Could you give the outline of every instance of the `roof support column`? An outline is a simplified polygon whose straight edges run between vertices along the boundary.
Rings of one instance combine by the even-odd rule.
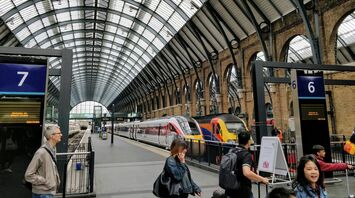
[[[198,99],[197,97],[198,102],[197,109],[198,107],[197,114],[197,115],[201,116],[202,112],[201,103],[202,93],[201,91],[203,90],[199,76],[197,69],[197,65],[198,63],[201,64],[201,61],[196,62],[192,57],[189,50],[188,51],[188,46],[185,40],[178,34],[177,35],[177,40],[186,52],[190,60],[192,67],[193,65],[194,71],[196,76],[199,89],[197,91],[199,92],[197,93]],[[186,81],[185,83],[186,83],[185,85],[187,89],[187,95],[190,95],[191,93],[191,86],[188,85]],[[189,97],[186,97],[186,103],[190,103]],[[188,115],[189,109],[190,111],[188,104],[187,106],[186,112]],[[187,80],[185,79],[184,79],[185,81]],[[184,89],[183,91],[185,91]]]
[[[316,64],[320,64],[322,63],[322,59],[321,54],[319,42],[319,29],[318,8],[318,0],[312,0],[314,19],[313,17],[315,30],[316,33],[314,33],[312,28],[311,25],[310,20],[307,14],[306,8],[305,8],[303,0],[293,0],[294,2],[297,6],[302,19],[305,25],[306,30],[308,38],[310,39],[311,48],[313,56],[312,58],[314,63]]]
[[[193,27],[191,28],[195,34],[196,37],[199,41],[203,47],[204,50],[207,56],[212,72],[212,79],[216,86],[216,90],[215,91],[212,87],[212,94],[210,94],[212,101],[212,106],[211,113],[214,114],[218,113],[217,96],[217,95],[219,92],[219,83],[217,80],[217,76],[213,65],[213,61],[217,59],[218,59],[218,53],[215,51],[211,53],[208,51],[206,46],[205,43],[201,37],[202,33],[195,24],[191,21],[190,25]],[[213,56],[212,58],[214,52],[215,54],[215,59]]]

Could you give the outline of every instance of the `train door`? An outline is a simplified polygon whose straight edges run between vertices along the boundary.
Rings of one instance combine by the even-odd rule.
[[[177,138],[177,132],[175,128],[172,124],[168,124],[168,129],[166,137],[166,143],[167,147],[169,147],[174,139]]]
[[[159,139],[159,144],[163,146],[167,146],[167,137],[166,139],[167,135],[168,127],[169,125],[165,126],[162,126],[160,130]]]

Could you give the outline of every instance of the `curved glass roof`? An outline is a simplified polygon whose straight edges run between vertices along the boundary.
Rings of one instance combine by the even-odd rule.
[[[0,17],[22,45],[28,48],[52,48],[57,49],[70,48],[74,51],[73,60],[72,105],[85,100],[101,101],[105,105],[110,104],[117,96],[137,75],[185,24],[203,4],[204,0],[83,0],[34,0],[30,1],[22,0],[1,0]],[[50,61],[50,68],[61,68],[61,60],[53,57]],[[59,88],[59,79],[51,78],[54,85]]]

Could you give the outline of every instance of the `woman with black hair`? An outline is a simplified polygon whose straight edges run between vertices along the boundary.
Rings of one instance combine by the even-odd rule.
[[[297,175],[295,180],[293,184],[293,187],[296,192],[296,197],[299,198],[328,198],[327,193],[324,186],[324,180],[323,175],[321,172],[320,166],[316,159],[313,155],[306,155],[300,158],[299,164],[297,168]]]

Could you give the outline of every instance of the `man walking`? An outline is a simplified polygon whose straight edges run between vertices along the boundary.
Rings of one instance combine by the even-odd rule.
[[[229,198],[253,198],[252,188],[251,181],[261,182],[265,184],[269,184],[268,179],[258,175],[252,171],[253,164],[252,157],[251,153],[247,150],[250,148],[250,133],[248,132],[240,132],[238,135],[238,140],[239,144],[236,148],[240,149],[237,153],[236,173],[237,175],[238,180],[240,183],[240,187],[236,190],[226,190],[225,195]]]
[[[56,164],[56,157],[55,148],[57,144],[61,141],[62,134],[58,125],[46,127],[45,134],[44,134],[47,140],[47,142],[38,149],[34,155],[25,173],[25,180],[32,183],[32,198],[53,198],[59,186],[60,182],[59,176]]]

